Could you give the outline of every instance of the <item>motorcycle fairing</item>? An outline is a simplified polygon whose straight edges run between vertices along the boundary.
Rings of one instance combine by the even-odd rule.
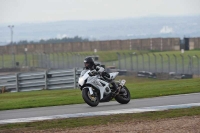
[[[110,84],[106,82],[97,78],[97,76],[91,76],[93,77],[89,77],[87,81],[87,84],[90,84],[94,86],[95,87],[100,90],[100,99],[102,99],[104,95],[105,94],[109,94],[111,91],[109,85]],[[106,88],[108,88],[108,91],[106,91]],[[103,83],[104,85],[105,86],[102,85]]]
[[[111,72],[113,73],[109,73],[111,78],[111,79],[115,79],[116,77],[119,73],[120,72]]]

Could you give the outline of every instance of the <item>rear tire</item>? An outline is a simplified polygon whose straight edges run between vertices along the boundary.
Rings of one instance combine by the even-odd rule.
[[[127,87],[125,86],[121,89],[124,89],[125,92],[121,94],[120,92],[115,98],[116,101],[122,104],[126,104],[129,103],[131,95],[130,97],[130,93]]]
[[[92,107],[96,107],[99,103],[100,99],[97,93],[95,97],[94,94],[92,95],[91,96],[88,88],[86,88],[82,90],[82,96],[85,102]],[[94,93],[96,93],[95,91]]]

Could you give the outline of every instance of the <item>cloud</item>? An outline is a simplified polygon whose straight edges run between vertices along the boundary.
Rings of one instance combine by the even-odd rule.
[[[58,34],[57,37],[59,39],[66,38],[68,36],[66,34],[60,35],[62,34]]]
[[[161,30],[160,29],[160,33],[164,34],[173,33],[174,32],[173,28],[167,26],[163,26]]]

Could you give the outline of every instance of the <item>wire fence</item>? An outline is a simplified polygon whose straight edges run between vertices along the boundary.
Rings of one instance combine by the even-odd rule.
[[[60,69],[64,68],[71,69],[75,67],[78,68],[80,67],[81,69],[83,66],[83,61],[86,56],[90,56],[88,54],[84,54],[68,53],[53,53],[49,54],[43,53],[33,53],[29,54],[25,53],[24,54],[20,54],[16,55],[15,54],[9,55],[0,55],[0,68],[25,68],[23,67],[37,68],[56,69]]]
[[[139,54],[133,53],[116,53],[116,59],[118,60],[106,62],[100,62],[107,67],[112,66],[120,70],[125,70],[135,72],[141,71],[145,71],[157,73],[168,73],[173,72],[179,74],[194,74],[200,76],[200,55],[173,54],[162,54],[158,53],[154,52],[156,53]],[[33,68],[56,69],[64,69],[81,68],[84,66],[83,61],[86,56],[93,56],[93,55],[78,53],[52,53],[48,54],[44,53],[23,53],[25,54],[21,54],[15,55],[16,54],[8,55],[0,55],[0,68],[22,68],[26,67]]]
[[[122,54],[118,53],[117,54],[118,61],[109,62],[105,62],[106,66],[114,66],[119,69],[122,70],[127,70],[135,72],[142,71],[146,71],[156,73],[173,73],[171,72],[178,74],[194,74],[200,76],[200,56],[198,55],[193,55],[179,54],[181,55],[173,54],[155,54],[157,53],[149,54],[131,54],[133,53],[127,54],[121,53]]]

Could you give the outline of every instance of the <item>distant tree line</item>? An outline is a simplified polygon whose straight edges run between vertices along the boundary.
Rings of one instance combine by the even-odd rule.
[[[18,45],[34,44],[55,44],[59,43],[74,42],[88,42],[89,40],[90,39],[79,37],[80,36],[76,36],[71,38],[70,37],[60,38],[62,39],[57,38],[53,38],[45,40],[41,39],[40,41],[32,41],[22,40],[18,42],[13,42],[13,44]],[[10,45],[9,43],[8,45]]]

